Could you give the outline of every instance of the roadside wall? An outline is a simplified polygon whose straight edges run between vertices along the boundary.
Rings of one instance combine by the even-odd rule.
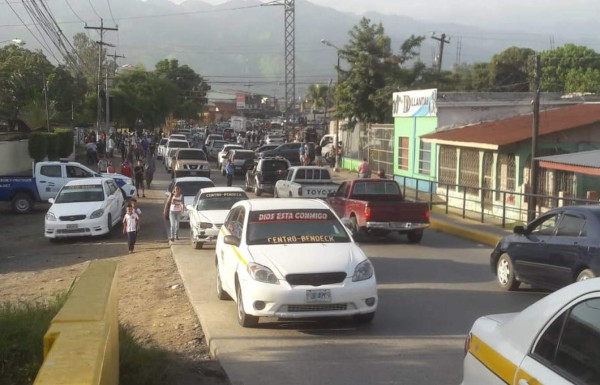
[[[0,175],[15,175],[31,173],[33,160],[29,157],[28,148],[28,140],[15,141],[0,141]]]
[[[44,337],[44,361],[33,385],[117,385],[119,381],[119,351],[117,307],[118,303],[117,280],[117,261],[92,261],[80,278],[63,307],[52,321],[50,327]]]

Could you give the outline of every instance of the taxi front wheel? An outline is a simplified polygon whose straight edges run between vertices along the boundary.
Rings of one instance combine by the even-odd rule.
[[[508,255],[504,254],[499,258],[497,264],[497,268],[496,272],[497,278],[498,283],[502,289],[509,291],[515,290],[520,286],[520,282],[516,279],[512,261]]]
[[[257,326],[259,317],[250,315],[245,313],[244,309],[242,293],[241,287],[238,283],[236,290],[237,304],[237,314],[238,322],[242,327],[246,327],[248,328]]]

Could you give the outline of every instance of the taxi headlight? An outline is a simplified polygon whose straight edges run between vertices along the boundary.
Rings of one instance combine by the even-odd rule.
[[[56,221],[57,219],[55,215],[53,213],[49,212],[48,212],[45,217],[46,220],[49,221]]]
[[[368,279],[372,277],[374,272],[373,266],[369,260],[365,260],[356,266],[354,274],[352,278],[352,282],[360,281]]]
[[[257,281],[267,283],[275,284],[279,284],[278,280],[274,273],[268,268],[264,266],[251,262],[247,266],[247,270],[251,277]]]
[[[200,228],[203,229],[208,229],[213,227],[213,225],[212,223],[204,222],[200,222],[199,225]]]
[[[93,219],[101,217],[104,213],[104,209],[97,209],[99,210],[95,210],[90,216],[90,219]]]

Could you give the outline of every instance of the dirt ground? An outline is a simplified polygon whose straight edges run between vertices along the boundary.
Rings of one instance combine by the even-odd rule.
[[[110,237],[101,239],[78,239],[50,243],[43,235],[43,221],[49,204],[38,204],[34,212],[26,215],[16,215],[11,213],[8,205],[0,205],[0,289],[2,301],[43,300],[68,289],[91,261],[97,259],[113,259],[118,261],[119,311],[120,322],[131,327],[138,339],[146,344],[158,346],[170,352],[173,359],[173,368],[179,373],[177,385],[200,384],[228,385],[229,381],[217,361],[211,359],[201,326],[189,302],[165,235],[165,224],[162,219],[162,207],[166,182],[157,181],[152,190],[146,190],[146,197],[138,200],[142,213],[142,227],[135,253],[128,255],[126,241],[119,226],[114,229]],[[183,229],[183,234],[187,236],[188,229]]]

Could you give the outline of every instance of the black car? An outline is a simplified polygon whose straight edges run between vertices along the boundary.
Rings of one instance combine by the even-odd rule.
[[[285,143],[280,145],[276,148],[272,150],[269,150],[258,153],[259,157],[282,157],[286,159],[293,165],[300,165],[300,158],[299,149],[302,143],[298,142],[292,142],[290,143]],[[309,155],[313,161],[314,159],[314,150],[315,146],[314,143],[308,143]]]
[[[522,283],[549,289],[557,289],[575,282],[600,276],[600,206],[567,206],[550,210],[525,226],[515,226],[514,233],[501,239],[491,254],[490,262],[492,271],[496,276],[500,287],[506,290],[515,290]]]
[[[275,183],[285,175],[287,170],[290,166],[290,162],[283,158],[264,158],[260,159],[255,159],[253,166],[246,171],[245,191],[250,191],[254,190],[255,194],[259,196],[264,192],[268,192],[272,193],[274,189]]]

